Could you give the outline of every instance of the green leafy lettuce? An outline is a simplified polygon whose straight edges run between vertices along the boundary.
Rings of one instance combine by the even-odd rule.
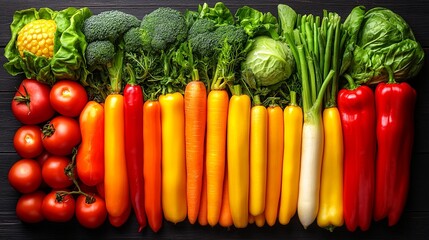
[[[423,65],[424,56],[424,52],[421,46],[416,40],[411,29],[402,17],[388,9],[378,7],[365,11],[364,7],[360,6],[354,8],[346,20],[344,26],[349,35],[349,42],[344,57],[344,61],[349,61],[347,73],[358,83],[375,84],[389,80],[389,76],[393,77],[396,81],[405,81],[417,75]]]
[[[78,9],[70,7],[60,11],[55,11],[48,8],[41,8],[37,10],[33,8],[17,11],[15,13],[10,27],[11,31],[11,38],[5,49],[4,54],[8,61],[4,64],[4,68],[13,76],[24,73],[27,78],[31,78],[51,85],[58,79],[65,79],[78,80],[85,79],[88,73],[86,68],[84,55],[87,44],[84,36],[81,31],[82,25],[85,19],[92,15],[88,8],[84,8]],[[16,43],[20,29],[30,22],[39,19],[55,20],[57,27],[54,42],[54,53],[53,57],[49,59],[42,56],[39,57],[29,52],[25,52],[22,58],[17,48]]]

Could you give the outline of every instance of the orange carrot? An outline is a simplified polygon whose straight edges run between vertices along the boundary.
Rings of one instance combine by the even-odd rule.
[[[224,182],[226,159],[225,161],[226,147],[226,132],[229,98],[228,94],[226,90],[211,90],[207,99],[207,125],[206,148],[206,162],[207,184],[207,214],[208,222],[211,226],[215,226],[218,223],[223,200]]]
[[[198,217],[199,210],[203,177],[203,170],[204,144],[206,124],[207,99],[206,90],[204,83],[198,80],[193,80],[187,84],[184,95],[185,115],[185,137],[187,184],[187,200],[188,218],[190,223],[194,224]]]
[[[205,226],[208,224],[207,213],[207,177],[205,168],[205,164],[204,163],[203,180],[201,195],[200,208],[199,210],[198,221],[201,226]]]
[[[278,214],[279,203],[281,191],[282,172],[283,156],[283,145],[284,141],[283,132],[283,110],[278,106],[271,106],[267,108],[268,112],[268,150],[267,173],[266,203],[265,210],[265,219],[268,225],[272,226],[276,223]]]
[[[119,94],[110,94],[105,101],[105,129],[104,136],[105,176],[104,180],[105,190],[105,199],[107,211],[111,217],[117,217],[124,216],[130,203],[129,189],[125,156],[124,137],[124,97]]]
[[[219,224],[223,227],[228,227],[232,226],[233,222],[230,208],[229,199],[229,194],[228,179],[228,175],[229,174],[225,174],[223,187],[223,194],[222,198],[221,209],[219,219]],[[227,169],[225,167],[225,173],[227,172]]]
[[[144,103],[143,110],[143,129],[144,127],[143,136],[143,150],[144,156],[143,165],[144,181],[145,209],[149,225],[153,232],[157,232],[161,228],[163,219],[161,201],[161,114],[159,101],[153,101],[149,100]]]

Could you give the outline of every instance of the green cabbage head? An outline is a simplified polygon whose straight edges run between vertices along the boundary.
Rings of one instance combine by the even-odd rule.
[[[287,44],[281,41],[275,40],[267,36],[260,36],[255,38],[251,49],[248,53],[242,65],[243,70],[252,73],[255,82],[247,83],[253,88],[274,85],[289,78],[292,73],[293,73],[295,65],[294,59],[291,51]]]
[[[351,41],[353,42],[350,65],[347,72],[358,84],[375,84],[393,79],[398,82],[407,80],[417,75],[424,63],[424,52],[421,46],[416,40],[411,29],[402,17],[390,10],[380,7],[371,9],[365,12],[364,7],[360,6],[353,9],[345,23],[345,27],[349,32]]]

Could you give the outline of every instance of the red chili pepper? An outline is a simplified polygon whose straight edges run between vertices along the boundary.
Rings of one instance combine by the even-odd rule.
[[[376,185],[374,219],[377,221],[387,217],[389,226],[395,225],[398,221],[403,211],[407,196],[409,186],[410,168],[410,163],[412,155],[414,132],[414,111],[416,99],[416,91],[407,83],[396,83],[392,80],[387,83],[381,83],[377,85],[375,92],[375,99],[377,116],[376,127],[378,148],[376,166]]]
[[[369,229],[372,219],[374,199],[376,144],[376,123],[374,95],[372,89],[366,86],[357,86],[349,76],[345,76],[349,82],[350,89],[343,89],[339,91],[338,100],[338,106],[340,113],[343,131],[344,147],[344,189],[343,194],[344,214],[344,218],[346,226],[349,231],[355,231],[358,226],[363,232]]]
[[[143,164],[143,92],[141,87],[135,83],[134,75],[131,69],[129,70],[131,81],[127,83],[123,91],[124,97],[124,123],[125,127],[124,131],[125,135],[125,154],[127,165],[127,170],[130,192],[131,201],[139,226],[139,233],[146,225],[146,217],[144,203],[144,187]]]

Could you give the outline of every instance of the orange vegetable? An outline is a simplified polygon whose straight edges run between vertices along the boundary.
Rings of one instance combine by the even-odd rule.
[[[215,226],[218,223],[221,211],[223,199],[225,167],[226,145],[227,120],[228,114],[229,97],[226,90],[211,90],[207,99],[207,122],[206,145],[206,162],[207,184],[207,214],[208,222],[211,226]]]
[[[206,88],[203,82],[197,80],[193,80],[187,84],[184,95],[185,113],[185,144],[186,156],[187,202],[188,218],[191,224],[194,224],[198,217],[200,206],[200,202],[203,177],[203,168],[204,144],[206,125],[207,99]]]
[[[115,217],[119,217],[124,215],[130,207],[129,187],[128,183],[124,144],[124,99],[122,95],[118,94],[110,94],[105,100],[105,121],[104,142],[105,146],[104,150],[105,162],[105,176],[104,180],[105,190],[105,198],[106,206],[109,216]]]
[[[102,105],[94,101],[88,101],[80,115],[79,119],[79,123],[82,139],[81,144],[79,145],[76,157],[76,168],[79,179],[85,184],[89,186],[96,186],[104,181],[104,109]]]
[[[149,100],[144,103],[143,110],[143,149],[144,157],[143,164],[145,200],[145,210],[149,226],[154,232],[158,232],[162,225],[163,218],[162,214],[161,197],[161,121],[160,101],[155,101]]]
[[[283,110],[278,106],[271,106],[267,108],[268,112],[268,149],[267,172],[267,189],[266,194],[265,217],[266,222],[269,226],[273,226],[276,222],[278,214],[279,203],[281,191],[282,175],[283,153],[283,145],[284,141],[283,132]]]

